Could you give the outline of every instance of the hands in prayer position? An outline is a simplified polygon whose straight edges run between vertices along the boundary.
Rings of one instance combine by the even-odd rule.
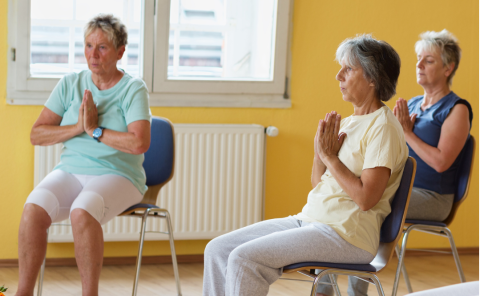
[[[341,115],[336,113],[336,111],[332,111],[331,113],[327,113],[324,120],[320,120],[315,137],[314,144],[314,151],[315,153],[314,158],[316,162],[320,162],[325,163],[326,158],[333,156],[337,156],[339,151],[343,144],[346,134],[344,133],[339,133],[341,120]]]
[[[413,129],[417,114],[414,113],[410,115],[409,112],[407,101],[402,98],[399,98],[396,102],[396,104],[393,110],[393,112],[396,117],[400,123],[403,129],[405,134],[407,134],[413,132]]]
[[[78,121],[76,125],[77,131],[78,129],[78,134],[85,132],[92,137],[93,132],[98,126],[98,111],[95,103],[94,103],[92,94],[90,90],[86,89],[85,88],[83,97],[82,102],[79,109]]]

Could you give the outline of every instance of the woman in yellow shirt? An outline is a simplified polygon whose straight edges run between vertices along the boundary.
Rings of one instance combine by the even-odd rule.
[[[344,41],[337,50],[336,59],[342,67],[336,77],[340,84],[340,90],[344,100],[351,103],[355,109],[353,115],[341,120],[341,116],[334,111],[327,114],[324,120],[320,120],[314,143],[314,157],[312,173],[313,190],[309,193],[307,203],[300,214],[283,218],[263,221],[215,238],[205,248],[203,295],[267,295],[269,286],[282,275],[282,267],[296,262],[313,261],[366,264],[372,261],[377,251],[381,224],[391,210],[390,202],[399,184],[408,152],[401,125],[383,101],[388,101],[394,94],[400,70],[400,58],[393,48],[385,42],[376,40],[369,35],[362,35]]]

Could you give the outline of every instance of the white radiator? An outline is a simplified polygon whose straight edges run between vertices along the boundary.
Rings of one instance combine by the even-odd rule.
[[[230,125],[174,124],[176,145],[175,177],[161,190],[156,205],[168,209],[172,217],[175,239],[210,239],[239,228],[263,220],[263,210],[265,150],[265,138],[264,127],[259,125]],[[141,219],[130,217],[117,217],[103,226],[105,241],[138,241]],[[35,187],[53,168],[60,161],[61,144],[45,147],[35,146],[34,182]],[[73,242],[71,227],[57,226],[50,229],[49,242]],[[147,231],[166,231],[165,219],[148,219]],[[166,235],[152,233],[146,236],[146,240],[167,240]]]

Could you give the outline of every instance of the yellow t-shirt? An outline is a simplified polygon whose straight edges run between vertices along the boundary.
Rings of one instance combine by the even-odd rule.
[[[351,244],[375,255],[379,244],[380,228],[385,218],[391,211],[390,203],[400,182],[406,160],[408,156],[408,150],[401,125],[386,105],[370,114],[358,116],[353,115],[342,120],[340,131],[347,134],[338,155],[343,164],[359,178],[363,169],[379,167],[386,167],[391,169],[391,175],[385,191],[380,200],[374,207],[367,211],[362,211],[358,206],[339,185],[328,169],[321,178],[321,182],[309,193],[308,200],[301,213],[297,214],[295,218],[308,222],[319,222],[329,225],[343,238]]]

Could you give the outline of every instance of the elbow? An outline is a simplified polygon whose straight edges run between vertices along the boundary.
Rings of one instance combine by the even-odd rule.
[[[381,197],[381,196],[378,198],[372,198],[372,195],[362,196],[357,195],[355,199],[355,202],[362,212],[363,211],[367,211],[371,209],[377,204]]]
[[[144,149],[140,147],[138,148],[136,148],[132,149],[132,154],[137,155],[143,154],[149,149]]]
[[[436,172],[441,173],[445,172],[445,171],[452,165],[444,162],[439,162],[432,166],[432,167]]]
[[[35,145],[39,145],[39,143],[35,136],[34,137],[34,132],[32,131],[30,135],[30,140],[31,144],[35,146]]]
[[[132,150],[132,154],[138,155],[143,154],[148,151],[150,144],[151,143],[139,143],[139,144],[135,146]]]
[[[435,171],[439,173],[441,173],[445,172],[448,168],[449,167],[437,167],[439,168],[435,168]]]
[[[371,209],[372,207],[373,209],[373,205],[363,204],[359,204],[361,205],[358,205],[361,210],[363,211],[367,211]]]

